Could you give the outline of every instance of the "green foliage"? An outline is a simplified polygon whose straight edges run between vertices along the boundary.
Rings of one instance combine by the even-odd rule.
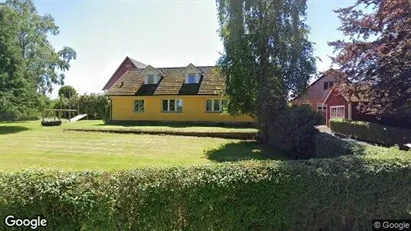
[[[218,62],[221,74],[226,78],[226,92],[229,96],[228,110],[229,114],[248,114],[255,118],[261,131],[261,140],[266,143],[268,136],[267,132],[271,125],[271,118],[276,117],[285,110],[288,94],[301,92],[307,85],[311,74],[315,73],[315,61],[312,55],[312,45],[307,38],[309,30],[305,23],[306,9],[306,1],[300,0],[283,1],[253,0],[217,0],[218,17],[220,26],[220,34],[224,47],[224,52]]]
[[[104,111],[104,113],[103,120],[105,124],[109,124],[111,121],[111,102],[110,100],[106,100],[108,101],[105,106]]]
[[[324,133],[320,133],[315,136],[315,151],[314,158],[331,158],[340,156],[345,155],[364,155],[364,147],[361,145],[353,141],[353,142],[346,141],[332,135]]]
[[[317,113],[311,110],[310,106],[298,106],[294,105],[286,108],[286,110],[278,117],[273,121],[273,125],[269,131],[269,145],[284,151],[293,159],[306,159],[314,156],[315,150],[314,140],[315,136],[318,132],[314,126],[320,124],[321,120],[321,116]]]
[[[65,98],[69,99],[76,95],[77,94],[76,90],[71,86],[68,85],[64,86],[63,86],[59,89],[58,94],[59,96],[63,95]]]
[[[62,72],[67,71],[70,67],[69,62],[77,56],[73,49],[65,47],[60,51],[56,52],[47,39],[50,34],[54,35],[58,34],[58,28],[55,24],[53,19],[50,15],[40,16],[31,0],[9,0],[4,4],[0,10],[0,120],[17,120],[38,118],[41,111],[47,103],[44,94],[52,91],[52,84],[63,84],[64,76]]]
[[[355,121],[338,119],[339,120],[331,120],[330,123],[331,130],[336,133],[356,139],[378,144],[389,146],[392,146],[397,144],[401,146],[407,143],[411,143],[411,130],[407,129],[403,129],[399,128],[386,126],[375,123],[359,121]]]
[[[83,114],[87,114],[89,119],[104,119],[106,115],[108,108],[108,99],[104,94],[100,94],[90,93],[92,94],[87,94],[81,95],[79,99],[80,107],[80,113]]]
[[[36,217],[40,214],[48,220],[48,229],[55,230],[331,230],[369,230],[371,219],[388,216],[393,219],[410,218],[411,187],[408,187],[411,180],[411,165],[409,161],[391,160],[387,161],[367,160],[343,157],[335,159],[281,162],[273,161],[246,162],[234,164],[222,164],[197,167],[185,167],[112,172],[68,172],[26,171],[7,174],[0,172],[0,214],[17,214],[22,217]]]

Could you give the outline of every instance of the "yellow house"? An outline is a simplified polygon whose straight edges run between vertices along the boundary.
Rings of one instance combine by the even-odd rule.
[[[231,116],[223,112],[227,100],[223,95],[225,88],[225,78],[217,74],[215,66],[194,66],[192,63],[185,67],[154,68],[153,66],[147,65],[127,57],[123,62],[104,87],[106,94],[111,99],[111,121],[167,121],[202,122],[253,122],[254,120],[250,117],[245,115],[241,116]]]

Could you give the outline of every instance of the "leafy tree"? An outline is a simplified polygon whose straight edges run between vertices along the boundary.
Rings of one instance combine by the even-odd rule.
[[[358,108],[365,113],[376,113],[381,118],[386,117],[394,119],[407,118],[411,125],[411,5],[409,0],[359,0],[352,6],[336,10],[342,23],[340,30],[350,39],[330,42],[338,54],[332,60],[341,67],[353,84],[342,85],[343,93],[348,96],[360,96],[361,101]]]
[[[222,74],[226,77],[227,93],[230,98],[227,111],[232,114],[249,114],[257,120],[261,133],[261,140],[266,143],[269,137],[268,131],[278,116],[285,110],[289,93],[297,94],[303,91],[307,85],[311,74],[315,73],[315,61],[312,55],[312,44],[307,40],[308,28],[304,22],[306,14],[306,0],[217,0],[218,16],[220,27],[220,34],[224,47],[224,52],[218,62]]]
[[[46,37],[51,34],[55,35],[59,33],[58,28],[55,24],[53,18],[49,15],[42,16],[38,14],[32,0],[9,0],[0,8],[0,99],[0,119],[15,119],[27,112],[41,109],[46,103],[46,97],[40,95],[52,92],[52,84],[64,84],[64,71],[69,70],[71,60],[76,58],[76,52],[71,48],[65,47],[61,50],[56,52]]]
[[[63,95],[65,98],[69,99],[77,94],[76,90],[71,86],[67,85],[65,86],[63,86],[59,89],[58,94],[59,96]]]
[[[0,120],[10,120],[24,116],[24,112],[29,111],[32,106],[36,106],[36,102],[40,101],[40,97],[35,90],[35,84],[29,79],[24,78],[23,67],[23,58],[20,54],[20,50],[15,36],[18,30],[18,29],[13,22],[18,20],[18,15],[8,7],[2,6],[0,9]]]

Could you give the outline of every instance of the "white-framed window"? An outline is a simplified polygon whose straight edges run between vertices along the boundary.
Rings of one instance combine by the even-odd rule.
[[[227,105],[227,100],[225,99],[207,99],[206,102],[206,112],[221,112],[225,110]]]
[[[317,103],[317,111],[320,112],[325,112],[327,109],[327,105],[322,103]]]
[[[154,84],[154,75],[152,74],[148,74],[147,77],[147,84]]]
[[[188,76],[188,80],[187,78],[188,82],[186,83],[192,84],[196,83],[196,74],[194,73],[189,73]]]
[[[144,100],[135,100],[134,103],[134,112],[144,112]]]
[[[343,105],[339,105],[337,106],[331,106],[330,109],[330,117],[331,119],[336,118],[345,118],[345,106]]]
[[[162,102],[162,112],[182,112],[183,104],[183,100],[181,99],[164,99]]]

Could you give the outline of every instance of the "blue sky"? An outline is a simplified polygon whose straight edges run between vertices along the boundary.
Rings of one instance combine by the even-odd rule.
[[[40,14],[50,13],[60,28],[60,35],[48,37],[57,50],[65,46],[73,47],[78,54],[77,59],[71,63],[71,68],[66,74],[65,84],[73,86],[80,93],[100,92],[104,85],[125,57],[129,56],[146,64],[150,64],[155,67],[180,66],[186,66],[191,62],[195,65],[214,65],[223,47],[217,32],[218,26],[215,0],[71,0],[34,0],[35,4]],[[309,39],[315,43],[315,56],[321,57],[322,61],[317,63],[318,70],[321,71],[330,67],[330,61],[327,56],[332,55],[333,49],[327,45],[327,42],[341,38],[342,34],[337,29],[340,24],[336,14],[332,10],[342,7],[352,5],[353,0],[308,0],[308,11],[307,23],[311,28]],[[51,96],[56,97],[58,86]]]

